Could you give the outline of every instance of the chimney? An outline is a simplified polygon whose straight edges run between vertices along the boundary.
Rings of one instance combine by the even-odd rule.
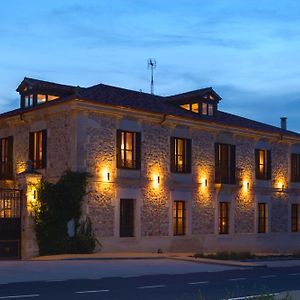
[[[287,118],[285,117],[281,117],[281,129],[286,130],[287,130]]]

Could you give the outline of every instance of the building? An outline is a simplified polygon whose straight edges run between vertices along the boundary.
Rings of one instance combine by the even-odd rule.
[[[0,172],[2,190],[0,196],[0,256],[17,256],[21,253],[23,257],[37,255],[30,213],[30,203],[35,193],[32,187],[43,175],[47,180],[55,182],[65,170],[88,171],[91,175],[83,211],[91,218],[96,235],[103,245],[102,251],[193,251],[197,252],[222,250],[264,252],[296,252],[300,245],[300,221],[300,134],[286,130],[284,118],[282,129],[220,111],[218,107],[221,97],[210,87],[168,97],[158,96],[101,84],[87,88],[63,85],[24,77],[17,90],[20,95],[20,108],[0,115]],[[34,169],[38,172],[30,177],[23,173],[28,160],[32,161]],[[6,224],[11,219],[15,220],[9,229]],[[20,197],[23,192],[23,202],[16,202]]]

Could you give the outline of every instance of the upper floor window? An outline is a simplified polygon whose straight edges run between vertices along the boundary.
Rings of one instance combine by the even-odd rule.
[[[268,180],[271,179],[271,151],[269,150],[259,149],[255,149],[255,157],[256,175],[256,179],[264,180]]]
[[[10,137],[2,138],[0,140],[0,179],[12,179],[13,177],[13,136],[8,136]]]
[[[214,106],[215,105],[204,102],[199,102],[201,103],[194,103],[186,104],[182,104],[181,107],[185,109],[193,112],[202,114],[203,115],[213,116],[214,114]]]
[[[235,150],[235,145],[224,144],[220,143],[216,143],[215,146],[215,182],[217,183],[228,184],[235,184],[235,173],[236,169]]]
[[[171,137],[171,172],[180,173],[190,173],[191,171],[191,141],[192,140],[183,138]]]
[[[138,132],[134,132],[119,130],[117,130],[117,167],[119,168],[136,169],[140,169],[141,138],[141,134]]]
[[[291,181],[294,182],[300,182],[300,154],[291,154]]]
[[[202,102],[202,114],[204,115],[213,116],[213,110],[214,112],[213,106],[214,105],[210,104],[204,102],[203,104]]]
[[[42,131],[30,132],[29,137],[29,159],[32,163],[32,167],[35,169],[41,169],[46,168],[47,164],[47,130],[40,130]]]
[[[199,113],[199,104],[197,103],[193,103],[189,104],[185,104],[181,105],[181,107],[187,110],[189,110],[196,113]]]
[[[46,102],[51,101],[58,98],[59,97],[51,95],[43,94],[37,94],[37,104],[41,104]]]
[[[28,95],[24,96],[24,103],[25,107],[32,107],[34,104],[34,99],[33,94]]]

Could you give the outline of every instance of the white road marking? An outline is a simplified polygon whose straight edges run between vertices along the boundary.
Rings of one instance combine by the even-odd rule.
[[[228,298],[222,300],[237,300],[252,299],[260,297],[275,296],[279,295],[279,293],[275,293],[271,294],[268,294],[254,295],[240,297],[232,298]]]
[[[300,274],[300,273],[292,273],[287,275],[291,276],[299,276]]]
[[[275,275],[265,275],[267,276],[262,276],[259,278],[265,278],[263,279],[269,278],[273,278],[277,276]]]
[[[139,289],[147,289],[158,288],[162,288],[167,286],[165,285],[149,285],[151,286],[146,286],[136,287]]]
[[[75,292],[76,294],[80,294],[95,293],[107,292],[111,291],[106,289],[104,290],[96,290],[82,291]]]
[[[246,278],[234,278],[230,279],[227,280],[231,281],[237,281],[246,280]]]
[[[0,299],[11,299],[26,298],[38,297],[41,295],[37,294],[30,294],[26,295],[21,295],[5,296],[0,296]]]
[[[192,285],[204,284],[208,283],[208,281],[204,281],[200,282],[191,282],[187,284]]]

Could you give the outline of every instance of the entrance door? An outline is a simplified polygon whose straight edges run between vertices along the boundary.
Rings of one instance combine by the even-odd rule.
[[[21,257],[20,249],[21,249],[21,190],[6,190],[0,189],[0,259],[15,259]]]
[[[120,199],[120,237],[133,237],[134,235],[134,199]]]

